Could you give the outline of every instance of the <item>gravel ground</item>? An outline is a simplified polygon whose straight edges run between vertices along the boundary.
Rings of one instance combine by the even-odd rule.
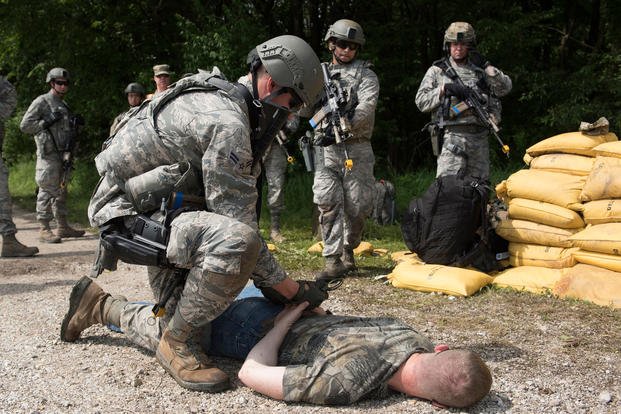
[[[68,296],[75,281],[89,272],[97,236],[91,235],[85,238],[64,240],[58,245],[39,245],[40,255],[30,259],[0,259],[0,413],[105,413],[114,412],[151,413],[177,412],[254,413],[272,412],[295,413],[348,413],[372,411],[391,413],[424,413],[438,411],[428,403],[395,395],[382,401],[366,401],[351,407],[321,407],[277,402],[254,393],[235,380],[232,390],[216,395],[187,391],[179,387],[158,364],[151,353],[129,343],[121,334],[113,333],[102,327],[88,328],[77,343],[67,344],[59,340],[60,323],[68,307]],[[335,313],[397,316],[418,328],[434,341],[478,351],[488,363],[495,379],[491,392],[481,403],[467,411],[446,410],[452,412],[490,413],[621,413],[621,312],[576,301],[561,300],[548,296],[489,289],[467,299],[400,290],[364,276],[364,267],[361,276],[349,279],[324,305]],[[122,293],[131,300],[149,299],[146,274],[143,268],[120,264],[118,272],[102,274],[98,281],[110,293]],[[17,211],[18,239],[30,245],[37,245],[37,227],[33,214]],[[240,365],[237,361],[222,359],[217,363],[234,378]]]

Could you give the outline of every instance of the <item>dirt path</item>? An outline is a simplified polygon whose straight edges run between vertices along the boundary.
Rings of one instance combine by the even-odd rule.
[[[37,227],[33,214],[18,211],[15,217],[19,241],[40,247],[40,255],[29,259],[0,259],[0,413],[126,412],[139,413],[188,412],[253,413],[273,412],[304,413],[360,412],[366,411],[427,413],[436,411],[426,402],[413,400],[397,395],[382,401],[365,401],[353,407],[327,408],[279,403],[253,393],[236,381],[231,391],[215,395],[184,391],[172,380],[157,363],[151,353],[133,346],[121,335],[100,327],[89,328],[78,342],[69,344],[59,341],[60,322],[68,307],[68,295],[75,281],[90,271],[97,236],[65,240],[60,244],[39,244]],[[352,278],[327,301],[327,307],[339,313],[398,316],[419,329],[435,341],[476,350],[488,361],[495,378],[491,394],[470,412],[498,413],[505,412],[621,413],[621,312],[573,301],[562,301],[552,297],[490,290],[466,299],[399,290],[367,278]],[[145,269],[119,263],[119,271],[102,275],[97,281],[111,293],[122,293],[131,300],[149,299]],[[239,365],[236,361],[218,360],[219,364],[234,378]]]

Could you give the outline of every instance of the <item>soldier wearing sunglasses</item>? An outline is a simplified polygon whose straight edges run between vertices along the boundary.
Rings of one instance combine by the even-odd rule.
[[[324,155],[324,165],[316,171],[313,184],[314,202],[319,207],[321,232],[324,243],[325,268],[316,278],[323,279],[333,279],[342,277],[348,272],[356,269],[352,250],[361,242],[365,219],[371,214],[373,202],[374,182],[373,168],[375,160],[371,144],[371,140],[379,91],[379,81],[369,62],[358,59],[358,54],[365,43],[365,37],[361,26],[352,20],[340,19],[330,26],[325,37],[331,56],[329,70],[332,82],[337,82],[344,92],[347,100],[345,108],[350,125],[351,137],[340,144],[335,144],[333,140],[324,140],[320,145],[325,146]],[[344,167],[345,158],[353,160],[353,165],[351,169]],[[317,130],[329,133],[329,128],[323,130],[321,126]]]

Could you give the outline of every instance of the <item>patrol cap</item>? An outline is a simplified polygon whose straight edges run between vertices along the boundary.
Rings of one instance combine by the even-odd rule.
[[[48,72],[46,76],[46,83],[48,83],[55,79],[59,78],[63,78],[69,81],[70,77],[69,73],[66,69],[59,67],[55,67]]]
[[[339,39],[358,44],[364,46],[366,39],[365,39],[362,27],[355,21],[347,19],[340,19],[333,23],[328,29],[324,39],[326,42],[333,38]]]
[[[125,94],[132,93],[137,93],[143,96],[147,93],[144,87],[139,83],[134,82],[129,84],[128,84],[124,91]]]
[[[160,64],[153,66],[153,68],[154,76],[165,75],[169,75],[170,77],[170,68],[168,64]]]

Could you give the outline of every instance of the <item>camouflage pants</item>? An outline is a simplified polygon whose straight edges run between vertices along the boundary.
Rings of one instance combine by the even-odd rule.
[[[37,196],[36,207],[36,215],[38,220],[42,220],[49,221],[53,218],[65,217],[67,214],[66,203],[67,193],[66,188],[61,188],[61,180],[63,171],[61,159],[57,152],[54,152],[37,156],[35,176],[35,180],[39,188]]]
[[[374,187],[375,180],[373,175],[374,157],[370,142],[366,141],[352,144],[346,144],[349,157],[353,160],[353,167],[349,172],[344,168],[345,154],[342,146],[332,145],[324,150],[324,160],[325,166],[315,173],[313,187],[313,202],[318,205],[320,213],[319,219],[324,246],[323,256],[341,255],[344,247],[353,249],[361,242],[365,219],[370,215],[373,207]]]
[[[484,179],[488,179],[490,166],[489,154],[488,131],[476,134],[456,133],[451,131],[447,131],[444,136],[442,150],[437,160],[437,168],[436,177],[451,175],[455,175],[460,172]]]
[[[234,219],[204,211],[182,213],[172,221],[166,254],[169,261],[178,267],[189,269],[186,279],[169,280],[174,277],[173,270],[154,267],[148,268],[149,282],[155,298],[158,301],[164,285],[170,283],[174,286],[173,294],[166,304],[166,316],[158,323],[151,321],[144,315],[132,315],[131,308],[124,311],[121,318],[123,330],[129,335],[131,340],[144,346],[148,341],[142,332],[148,330],[147,338],[159,338],[151,330],[161,330],[172,316],[177,308],[185,321],[195,328],[204,326],[224,311],[244,287],[256,265],[258,254],[262,244],[260,237],[254,229]],[[143,324],[154,324],[159,326],[152,326]]]
[[[0,235],[4,236],[14,234],[16,233],[16,228],[12,218],[12,203],[9,191],[8,185],[9,171],[0,155]]]
[[[272,215],[277,215],[284,210],[284,192],[287,164],[286,154],[281,146],[274,142],[269,150],[263,159],[267,184],[267,205]]]

